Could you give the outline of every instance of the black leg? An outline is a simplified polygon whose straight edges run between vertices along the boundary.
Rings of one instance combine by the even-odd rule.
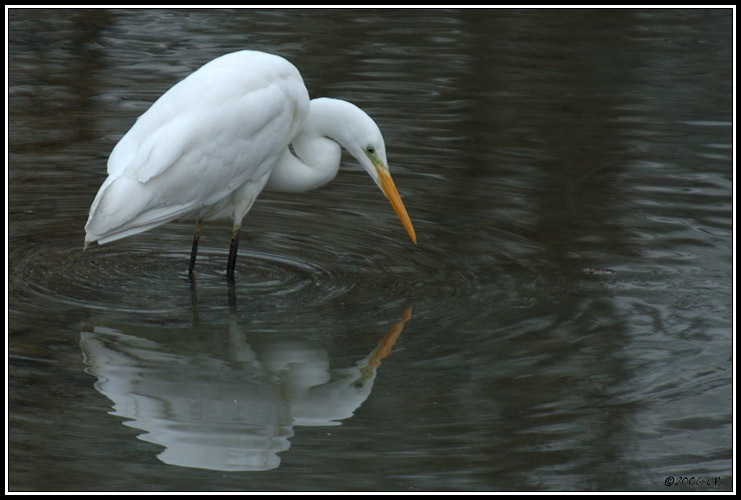
[[[234,279],[234,273],[236,262],[237,252],[238,248],[239,240],[240,227],[235,225],[232,231],[232,236],[227,266],[227,277],[230,281]]]
[[[196,224],[196,228],[194,236],[191,254],[188,271],[189,277],[193,274],[198,248],[199,239],[200,237],[202,220],[198,219]]]

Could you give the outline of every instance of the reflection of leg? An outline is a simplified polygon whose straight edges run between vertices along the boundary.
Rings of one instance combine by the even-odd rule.
[[[188,271],[189,276],[192,275],[196,259],[198,249],[198,245],[201,231],[202,221],[201,219],[197,219],[196,228],[194,236],[189,266]]]
[[[233,280],[234,271],[236,263],[237,252],[239,243],[240,225],[233,225],[232,236],[227,266],[227,279]]]
[[[198,313],[197,287],[195,278],[191,274],[189,277],[189,282],[191,299],[192,323],[194,327],[200,324]]]
[[[236,304],[237,306],[235,286],[233,278],[228,280],[227,284],[228,288],[228,301],[229,311],[230,315],[236,315]]]

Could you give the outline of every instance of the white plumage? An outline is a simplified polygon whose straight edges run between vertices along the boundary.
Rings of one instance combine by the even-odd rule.
[[[228,273],[233,274],[240,223],[268,181],[272,189],[303,192],[329,182],[336,175],[340,161],[340,144],[358,160],[388,197],[412,239],[416,240],[410,220],[388,172],[383,138],[376,124],[362,110],[345,101],[324,98],[311,101],[298,70],[289,62],[278,56],[252,51],[241,51],[222,56],[206,64],[166,92],[142,115],[114,148],[108,160],[108,176],[92,204],[86,230],[85,244],[110,242],[148,230],[177,218],[194,217],[198,220],[190,269],[192,273],[202,219],[232,218],[233,228]],[[288,147],[292,143],[295,156]]]

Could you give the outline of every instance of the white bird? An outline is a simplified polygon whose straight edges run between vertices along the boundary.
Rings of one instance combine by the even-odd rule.
[[[113,149],[107,164],[108,175],[93,201],[85,228],[85,248],[94,241],[103,244],[146,231],[176,219],[193,217],[197,220],[188,274],[193,272],[203,220],[231,218],[233,225],[231,243],[226,275],[233,278],[241,223],[263,188],[294,192],[308,191],[330,182],[338,172],[342,146],[357,160],[386,195],[413,242],[417,240],[412,224],[389,172],[384,141],[378,126],[364,111],[349,102],[327,98],[310,99],[297,67],[279,56],[253,51],[238,51],[212,60],[168,90],[141,116]]]

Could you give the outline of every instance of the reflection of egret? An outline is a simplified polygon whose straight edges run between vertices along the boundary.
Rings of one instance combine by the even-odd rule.
[[[334,178],[339,168],[342,145],[360,163],[388,198],[411,238],[416,242],[414,229],[389,172],[383,138],[375,122],[361,109],[346,101],[324,98],[310,100],[298,70],[284,58],[260,52],[242,51],[222,56],[208,63],[166,92],[141,116],[113,150],[108,161],[108,176],[92,204],[86,227],[85,245],[97,241],[102,244],[142,232],[178,218],[194,216],[197,220],[189,271],[193,271],[202,221],[219,218],[232,218],[233,226],[227,273],[233,275],[242,220],[264,187],[293,192],[306,191],[321,186]]]
[[[333,426],[350,417],[370,395],[379,362],[389,354],[411,313],[411,307],[403,313],[403,319],[393,324],[372,353],[352,366],[344,368],[330,368],[330,356],[322,346],[303,338],[278,334],[272,331],[267,335],[245,335],[237,323],[236,314],[230,314],[229,327],[220,332],[209,326],[205,336],[210,349],[198,344],[197,335],[189,335],[180,348],[172,338],[182,338],[182,332],[153,328],[144,336],[141,327],[136,328],[137,335],[126,334],[119,328],[98,326],[82,329],[80,344],[89,373],[97,377],[95,388],[113,402],[114,414],[126,418],[126,425],[144,431],[138,438],[165,447],[157,457],[167,464],[217,470],[266,470],[276,468],[280,463],[279,453],[289,449],[295,426]]]

